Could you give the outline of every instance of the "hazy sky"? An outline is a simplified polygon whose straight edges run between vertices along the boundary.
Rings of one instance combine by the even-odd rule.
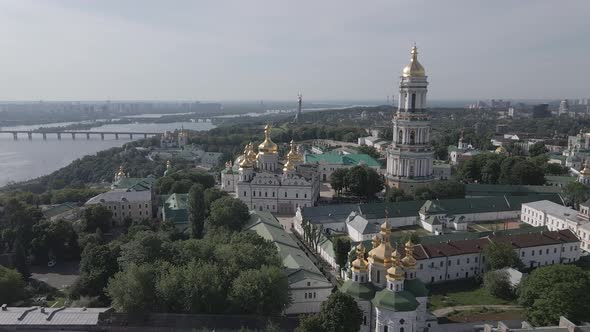
[[[294,99],[300,90],[308,100],[333,99],[382,99],[396,92],[401,69],[408,62],[411,45],[416,42],[431,85],[429,95],[431,99],[590,97],[590,1],[547,0],[433,0],[429,1],[367,0],[196,0],[192,1],[104,0],[0,0],[0,100],[115,100],[160,99],[221,100]]]

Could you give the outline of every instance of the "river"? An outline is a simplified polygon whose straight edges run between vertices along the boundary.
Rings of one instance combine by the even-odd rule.
[[[117,140],[111,135],[106,135],[104,142],[99,135],[92,135],[88,141],[84,135],[77,136],[77,140],[72,140],[71,135],[63,135],[61,141],[53,134],[47,135],[47,140],[43,140],[40,134],[33,135],[33,140],[28,140],[25,134],[20,134],[18,140],[14,141],[11,134],[0,134],[0,187],[10,182],[18,182],[34,178],[51,173],[79,158],[113,147],[121,146],[131,140],[124,134]],[[208,130],[215,127],[212,123],[176,122],[174,123],[143,123],[121,124],[110,124],[90,129],[90,131],[158,132],[171,131],[182,128],[190,130]],[[67,125],[73,123],[55,123],[51,124],[11,127],[3,127],[2,130],[34,130],[40,127],[54,127]]]

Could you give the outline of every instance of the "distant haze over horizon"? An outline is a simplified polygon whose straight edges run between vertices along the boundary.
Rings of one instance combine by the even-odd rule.
[[[590,44],[586,41],[590,31],[590,1],[580,0],[557,2],[550,0],[502,0],[482,2],[469,0],[425,1],[378,0],[365,2],[351,0],[299,1],[252,0],[151,1],[146,0],[1,0],[0,5],[0,41],[0,100],[106,100],[119,101],[196,100],[225,102],[266,100],[270,102],[295,100],[299,91],[310,103],[365,100],[385,104],[388,95],[396,97],[401,69],[408,63],[410,47],[416,42],[420,60],[430,80],[429,97],[432,103],[497,99],[520,99],[549,100],[590,98],[587,81],[590,76]]]

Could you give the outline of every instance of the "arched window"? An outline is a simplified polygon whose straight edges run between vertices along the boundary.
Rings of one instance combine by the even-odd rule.
[[[410,144],[415,144],[415,132],[413,129],[410,134]]]
[[[416,94],[414,93],[412,94],[411,105],[411,110],[415,110],[416,100]]]
[[[400,145],[403,141],[403,132],[400,128],[398,135],[398,139],[397,143],[400,143]]]

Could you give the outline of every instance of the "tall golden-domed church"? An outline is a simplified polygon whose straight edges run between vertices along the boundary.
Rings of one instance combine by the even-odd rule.
[[[289,151],[282,160],[279,156],[279,146],[271,140],[272,127],[268,124],[264,129],[264,140],[258,146],[257,151],[254,150],[254,144],[250,143],[245,146],[243,154],[238,157],[234,163],[227,163],[225,168],[221,173],[221,188],[226,191],[232,192],[252,210],[265,211],[282,214],[294,214],[297,208],[314,206],[319,198],[320,179],[317,165],[303,164],[304,159],[294,141],[290,142]]]
[[[433,180],[433,151],[430,141],[430,118],[427,111],[427,88],[428,84],[425,70],[418,60],[418,51],[415,45],[411,51],[410,63],[403,68],[400,80],[398,104],[398,109],[393,118],[393,139],[391,147],[387,150],[387,164],[386,177],[389,185],[409,191],[425,185]]]
[[[427,288],[416,276],[416,260],[414,256],[414,245],[410,240],[401,247],[394,248],[390,242],[390,226],[387,219],[381,227],[379,236],[375,236],[371,242],[372,248],[365,259],[365,248],[362,242],[356,246],[356,258],[350,265],[350,274],[339,290],[354,297],[363,313],[363,320],[360,331],[365,332],[376,331],[415,332],[428,330],[436,325],[436,319],[427,312]]]

